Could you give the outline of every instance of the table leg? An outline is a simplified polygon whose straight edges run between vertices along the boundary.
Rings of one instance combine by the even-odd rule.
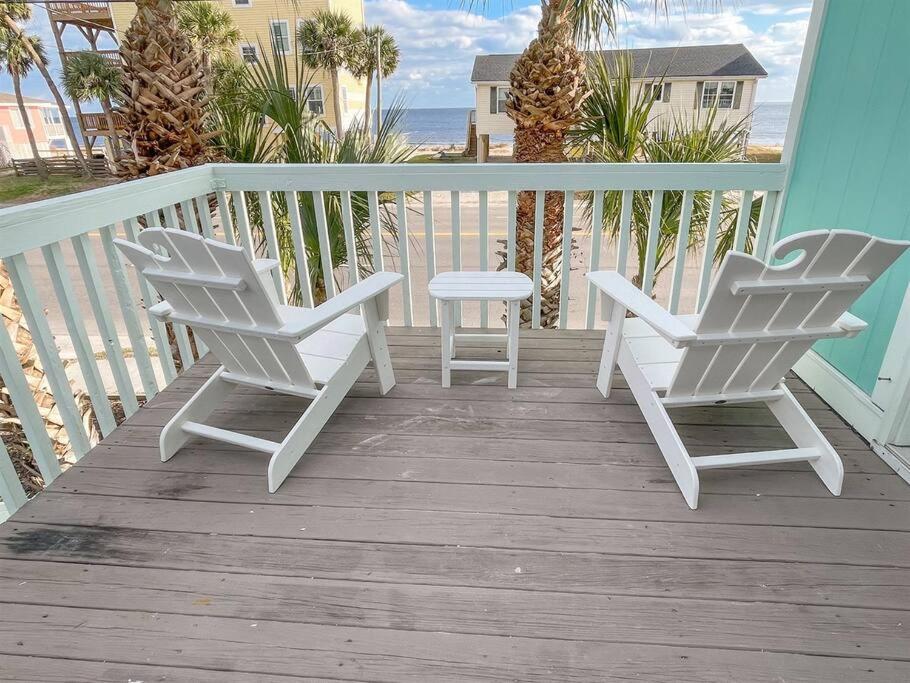
[[[452,318],[452,302],[447,300],[439,300],[441,329],[442,387],[447,388],[451,387],[451,373],[450,362],[453,353]]]
[[[520,301],[509,301],[508,306],[507,322],[508,326],[507,359],[509,364],[508,377],[508,388],[517,388],[518,351],[520,312]]]

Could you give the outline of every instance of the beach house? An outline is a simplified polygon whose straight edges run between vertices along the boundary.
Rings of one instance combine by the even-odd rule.
[[[250,64],[272,56],[271,44],[275,46],[275,52],[284,56],[290,82],[296,82],[296,56],[299,49],[296,38],[296,31],[301,22],[320,9],[345,12],[357,26],[364,24],[363,0],[315,0],[300,4],[294,0],[275,0],[266,4],[249,0],[211,0],[228,12],[242,35],[236,47],[236,57]],[[88,48],[120,63],[117,50],[99,48],[99,44],[112,40],[119,44],[136,13],[136,5],[131,1],[109,3],[97,2],[71,2],[47,4],[51,25],[63,62],[75,52],[64,48],[62,37],[76,32],[65,33],[70,26],[75,27],[88,41]],[[321,70],[305,73],[304,78],[309,80],[310,87],[306,95],[311,111],[321,116],[327,125],[335,129],[336,124],[331,104],[333,96],[331,75]],[[340,95],[343,123],[346,128],[356,117],[361,116],[365,107],[365,84],[342,69],[339,73]],[[107,127],[100,113],[80,113],[79,122],[84,134],[90,138],[107,135]]]
[[[767,72],[743,44],[727,44],[641,49],[629,50],[634,81],[641,87],[651,87],[655,101],[650,129],[654,130],[676,119],[690,119],[706,109],[717,108],[715,126],[744,119],[749,130],[759,80],[767,76]],[[469,146],[476,144],[478,162],[485,161],[489,155],[490,136],[511,136],[515,125],[505,112],[510,82],[510,73],[519,54],[476,55],[471,78],[475,91],[475,111],[469,123]],[[617,56],[621,51],[612,50],[602,52],[608,60]]]
[[[42,156],[51,156],[56,153],[65,153],[69,148],[59,110],[54,103],[30,97],[24,97],[24,102],[39,151]],[[31,158],[32,154],[22,114],[13,94],[0,92],[0,166],[14,158]]]

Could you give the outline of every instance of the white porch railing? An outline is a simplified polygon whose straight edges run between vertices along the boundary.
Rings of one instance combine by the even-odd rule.
[[[542,208],[545,190],[565,193],[565,225],[588,227],[580,271],[613,268],[623,270],[636,251],[632,214],[633,192],[648,198],[651,212],[643,242],[645,288],[650,288],[656,267],[662,201],[667,192],[682,193],[678,234],[688,235],[696,193],[708,193],[710,208],[699,249],[687,252],[699,259],[686,279],[686,239],[675,248],[675,261],[665,276],[670,308],[677,310],[685,295],[695,308],[708,290],[723,198],[737,202],[740,210],[733,243],[738,249],[747,244],[751,203],[761,192],[765,197],[752,244],[762,255],[770,240],[772,213],[784,181],[785,167],[777,164],[465,165],[412,165],[211,165],[0,211],[0,256],[7,269],[76,460],[92,447],[70,382],[89,395],[102,437],[117,426],[108,394],[117,394],[126,417],[176,377],[178,363],[190,367],[195,357],[186,328],[173,329],[176,351],[172,353],[166,327],[147,315],[148,304],[158,300],[148,284],[126,270],[112,243],[114,236],[134,237],[143,224],[183,228],[241,245],[249,251],[295,264],[297,282],[276,282],[283,301],[296,286],[304,306],[313,302],[310,274],[320,274],[327,297],[358,278],[357,268],[337,265],[339,252],[352,265],[368,258],[376,270],[396,270],[405,276],[390,325],[437,325],[436,313],[424,285],[440,269],[496,269],[495,239],[502,236],[507,267],[515,268],[515,209],[519,191],[537,192],[537,206]],[[0,329],[0,373],[37,463],[47,483],[62,471],[12,339]],[[560,327],[594,327],[595,293],[570,277],[572,229],[563,232],[562,270],[565,275],[559,301]],[[579,197],[597,190],[592,210],[598,217],[603,209],[603,192],[621,192],[620,229],[610,261],[602,258],[605,244],[600,230],[590,231],[591,219],[580,208]],[[0,444],[0,498],[12,512],[26,500],[4,447]],[[541,300],[543,253],[534,249],[534,311]],[[340,210],[341,234],[330,231],[325,202],[330,198]],[[463,326],[486,326],[495,318],[485,306],[474,319],[463,318]],[[542,244],[542,211],[536,211],[535,244]],[[303,198],[311,200],[312,216],[298,210]],[[72,349],[72,360],[61,356],[63,337]],[[83,308],[89,309],[97,334],[92,336]],[[319,251],[320,263],[311,265],[307,257]],[[477,244],[476,256],[466,253],[466,246]],[[363,231],[354,223],[364,217]],[[60,329],[56,339],[51,322]]]

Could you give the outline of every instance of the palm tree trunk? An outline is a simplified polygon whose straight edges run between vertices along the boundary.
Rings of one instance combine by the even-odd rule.
[[[341,101],[340,86],[337,69],[333,69],[331,72],[333,91],[333,107],[336,123],[336,135],[339,140],[342,140],[344,136]]]
[[[44,180],[48,178],[47,168],[38,148],[32,127],[28,111],[24,104],[21,88],[21,80],[18,73],[14,72],[12,77],[17,104],[23,121],[27,136],[36,165],[37,171],[40,178]]]
[[[103,112],[104,113],[110,136],[111,144],[115,156],[119,158],[121,154],[121,148],[120,141],[117,135],[116,128],[114,121],[112,109],[108,98],[105,97],[100,100]]]
[[[372,80],[372,71],[366,76],[365,99],[365,128],[370,136],[372,136],[372,104],[371,100]]]
[[[65,103],[43,60],[34,48],[30,41],[26,40],[21,29],[14,19],[8,16],[4,16],[4,20],[9,30],[21,38],[23,43],[50,90],[60,111],[63,124],[75,156],[82,168],[84,176],[91,176],[91,172],[77,140]]]

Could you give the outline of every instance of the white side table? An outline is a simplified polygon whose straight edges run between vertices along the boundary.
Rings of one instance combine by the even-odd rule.
[[[530,278],[521,273],[501,271],[497,272],[442,272],[429,282],[429,294],[439,301],[442,333],[442,387],[451,387],[451,369],[508,371],[508,388],[517,387],[518,337],[521,301],[531,296],[533,284]],[[454,334],[454,304],[459,301],[505,301],[507,305],[507,334]],[[455,345],[457,341],[498,339],[505,339],[507,343],[507,361],[455,360]]]

